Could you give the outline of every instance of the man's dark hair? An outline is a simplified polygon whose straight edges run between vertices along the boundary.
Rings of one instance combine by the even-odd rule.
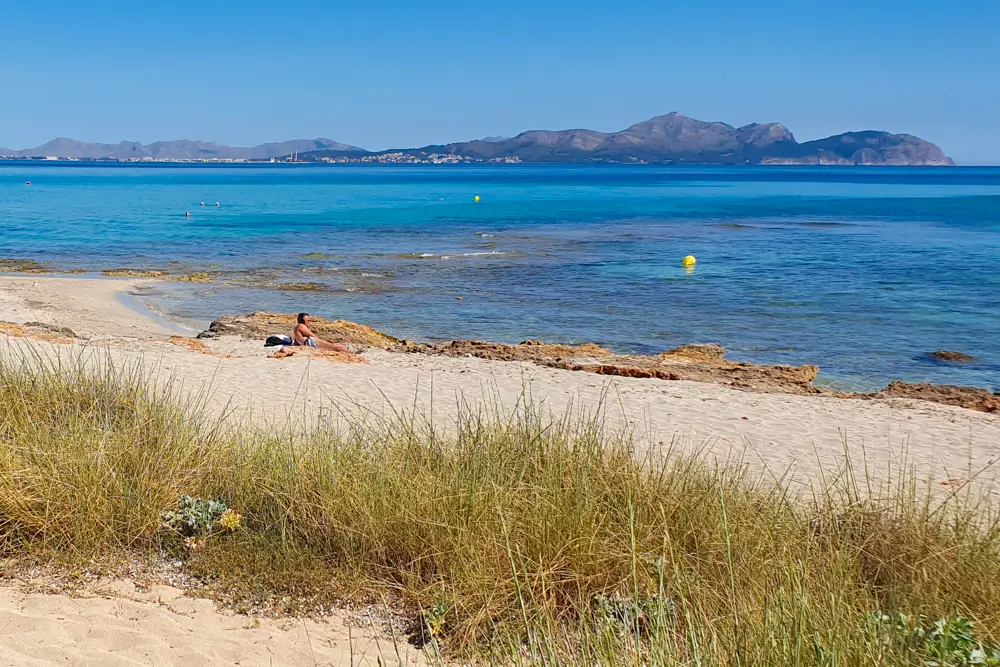
[[[297,314],[297,322],[300,324],[304,323],[304,319],[310,315],[306,312],[302,312]]]

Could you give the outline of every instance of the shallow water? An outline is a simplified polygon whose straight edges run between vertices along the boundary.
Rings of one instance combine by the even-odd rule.
[[[794,168],[489,166],[378,167],[281,165],[191,166],[0,163],[0,258],[33,259],[55,267],[97,270],[122,266],[220,273],[214,285],[167,283],[146,297],[152,307],[172,318],[200,323],[222,314],[258,310],[299,311],[360,321],[402,337],[425,339],[478,338],[514,343],[527,338],[572,342],[595,341],[619,351],[653,353],[687,342],[720,342],[733,358],[764,363],[817,363],[827,386],[872,390],[895,378],[1000,387],[1000,168]],[[926,352],[950,348],[974,355],[979,361],[958,365],[932,361]],[[693,272],[680,266],[687,253],[699,258]]]

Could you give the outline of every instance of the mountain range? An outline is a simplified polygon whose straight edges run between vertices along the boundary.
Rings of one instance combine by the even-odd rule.
[[[0,150],[0,156],[51,156],[84,159],[112,159],[149,158],[166,160],[215,159],[267,160],[295,155],[299,161],[375,162],[398,161],[531,162],[556,163],[751,164],[813,164],[836,165],[951,166],[955,163],[933,143],[912,135],[870,130],[850,132],[802,143],[781,123],[755,123],[738,127],[719,122],[704,122],[674,112],[641,122],[620,131],[608,133],[585,129],[526,131],[512,138],[494,137],[465,142],[372,152],[323,138],[264,144],[245,148],[188,140],[157,142],[147,145],[136,142],[113,144],[91,144],[60,138],[36,148],[19,151]]]
[[[123,141],[117,144],[103,143],[88,143],[66,138],[58,138],[35,148],[20,150],[0,149],[0,156],[21,157],[44,157],[48,156],[79,159],[127,159],[148,158],[166,160],[231,159],[268,160],[274,157],[281,157],[296,153],[323,150],[330,150],[350,152],[364,152],[364,149],[322,138],[261,144],[253,147],[234,147],[211,142],[188,140],[158,141],[147,145],[133,141]]]
[[[952,165],[952,161],[934,144],[910,135],[873,131],[850,132],[814,141],[799,143],[785,126],[779,123],[753,124],[737,127],[718,122],[705,122],[673,113],[643,121],[619,132],[603,133],[590,130],[530,131],[501,142],[472,142],[446,146],[444,151],[487,158],[515,156],[524,161],[692,163],[808,164]]]

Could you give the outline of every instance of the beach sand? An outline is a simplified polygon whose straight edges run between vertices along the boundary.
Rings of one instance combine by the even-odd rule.
[[[48,594],[0,587],[0,667],[29,667],[59,664],[101,667],[145,665],[189,667],[212,665],[269,666],[285,665],[338,666],[382,664],[426,664],[420,651],[404,642],[396,644],[359,618],[350,628],[347,614],[337,614],[320,620],[251,618],[217,610],[212,601],[185,596],[182,590],[160,585],[141,592],[128,582],[117,581],[79,595]]]
[[[0,277],[0,322],[38,321],[72,328],[81,338],[66,346],[14,335],[0,340],[0,350],[9,357],[24,356],[27,351],[90,363],[141,364],[153,380],[187,395],[197,394],[211,410],[251,416],[259,423],[311,422],[319,418],[330,420],[373,411],[380,415],[414,411],[445,428],[454,424],[460,403],[509,411],[526,398],[554,417],[585,417],[600,412],[609,430],[632,428],[641,447],[658,448],[682,445],[725,460],[743,459],[781,475],[791,468],[810,477],[841,462],[845,447],[878,470],[906,460],[921,473],[936,480],[955,478],[991,465],[1000,453],[1000,415],[910,399],[854,399],[829,396],[747,392],[707,383],[607,376],[549,368],[529,363],[386,352],[374,349],[363,352],[368,364],[347,364],[304,355],[274,360],[260,342],[231,337],[203,340],[170,337],[176,333],[122,304],[119,295],[149,281],[64,278]]]
[[[178,333],[126,306],[123,300],[134,299],[130,293],[152,286],[156,281],[145,279],[88,279],[56,278],[40,276],[2,276],[0,280],[0,320],[20,324],[27,322],[39,322],[72,329],[78,336],[85,339],[111,337],[148,338]]]
[[[367,413],[383,415],[412,410],[444,428],[454,425],[459,403],[508,411],[527,399],[556,417],[602,414],[608,429],[633,429],[638,451],[682,448],[733,465],[741,461],[752,468],[805,483],[835,471],[847,450],[856,466],[867,466],[874,481],[896,474],[904,463],[932,485],[951,485],[978,472],[986,484],[995,481],[992,466],[1000,451],[1000,416],[940,404],[900,399],[871,400],[747,392],[705,383],[603,376],[528,364],[367,350],[367,364],[346,364],[322,358],[297,357],[271,359],[261,342],[227,337],[196,343],[168,338],[173,332],[121,303],[120,293],[143,285],[143,281],[64,278],[0,277],[0,320],[20,324],[31,320],[73,328],[80,339],[65,345],[12,335],[0,340],[0,354],[16,359],[28,354],[81,359],[90,364],[142,364],[153,380],[187,395],[198,394],[210,410],[246,417],[248,411],[258,423],[305,423],[320,419],[335,421]],[[0,624],[49,622],[63,607],[90,610],[91,601],[30,598],[27,607],[15,593],[0,594]],[[74,616],[78,641],[102,643],[116,622],[123,632],[130,621],[103,622],[112,611],[103,600],[93,611]],[[181,644],[186,620],[169,618],[167,609],[149,610],[155,640]],[[222,615],[213,622],[236,625],[246,621]],[[294,645],[296,629],[282,639]],[[266,632],[277,637],[282,631],[278,626]],[[13,640],[4,634],[0,649]],[[212,617],[210,605],[199,613]],[[87,626],[98,640],[87,639]]]

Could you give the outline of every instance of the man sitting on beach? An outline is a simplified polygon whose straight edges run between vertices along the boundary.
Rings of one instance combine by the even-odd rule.
[[[306,346],[317,349],[347,352],[348,348],[343,345],[325,341],[317,337],[309,328],[310,317],[308,313],[303,313],[297,314],[297,324],[293,333],[293,344],[296,346]]]

